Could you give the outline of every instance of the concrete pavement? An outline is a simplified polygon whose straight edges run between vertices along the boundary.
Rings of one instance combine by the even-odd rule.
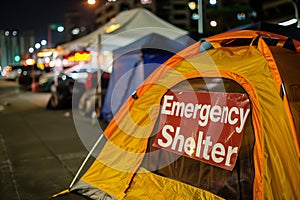
[[[0,186],[0,199],[11,200],[42,200],[47,199],[52,195],[61,191],[68,187],[81,164],[94,142],[101,135],[101,126],[91,124],[91,119],[79,115],[76,110],[46,110],[46,105],[50,95],[49,93],[39,93],[20,90],[16,83],[0,80]],[[87,199],[77,194],[68,194],[53,199],[75,199]],[[88,165],[92,162],[92,158]]]

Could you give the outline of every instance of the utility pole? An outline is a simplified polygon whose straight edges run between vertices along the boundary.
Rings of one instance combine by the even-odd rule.
[[[52,48],[52,29],[51,24],[48,24],[48,30],[47,37],[48,35],[47,41],[48,39],[47,43],[48,41],[48,48]]]
[[[204,17],[203,12],[204,12],[202,0],[198,0],[198,17],[199,15],[198,24],[198,32],[201,34],[205,33],[204,32],[203,23],[204,19],[203,21],[203,15]]]

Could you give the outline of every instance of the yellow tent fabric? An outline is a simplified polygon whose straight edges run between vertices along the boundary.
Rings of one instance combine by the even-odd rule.
[[[287,38],[276,35],[253,31],[237,31],[230,33],[220,34],[207,39],[215,48],[199,53],[201,42],[195,44],[174,56],[153,73],[136,91],[135,98],[129,98],[106,129],[105,134],[107,141],[101,152],[90,168],[85,172],[80,181],[85,183],[118,199],[184,199],[222,199],[222,197],[202,188],[198,188],[185,183],[160,176],[144,169],[141,165],[145,155],[148,143],[148,139],[152,133],[160,111],[160,102],[164,94],[171,88],[185,80],[202,77],[219,77],[232,80],[240,85],[248,94],[251,104],[251,117],[255,140],[253,151],[254,169],[254,177],[252,191],[254,199],[300,199],[299,187],[300,183],[300,170],[298,153],[299,149],[298,143],[292,116],[290,110],[285,107],[289,105],[287,101],[282,99],[279,93],[281,81],[280,74],[277,68],[275,59],[272,59],[272,52],[262,38],[267,37],[275,38],[279,41],[285,41]],[[222,45],[224,41],[241,38],[258,39],[258,45],[226,46]]]

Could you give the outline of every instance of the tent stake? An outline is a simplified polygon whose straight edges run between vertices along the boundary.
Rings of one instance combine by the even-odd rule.
[[[95,149],[98,144],[99,144],[103,137],[103,132],[96,142],[83,162],[80,167],[72,181],[69,187],[70,190],[73,186],[80,173],[88,160],[92,153]]]

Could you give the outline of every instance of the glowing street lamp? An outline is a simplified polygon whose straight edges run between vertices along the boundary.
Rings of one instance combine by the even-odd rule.
[[[34,48],[32,47],[30,47],[28,51],[30,52],[28,53],[33,53],[34,52]]]
[[[57,29],[57,31],[61,33],[62,32],[64,31],[64,27],[62,26],[58,26]]]
[[[192,10],[195,10],[197,6],[196,2],[192,1],[188,3],[188,7]]]
[[[72,35],[78,35],[80,32],[80,28],[76,27],[77,28],[72,29],[72,32],[71,30]]]
[[[40,49],[41,48],[41,44],[40,43],[36,43],[35,46],[36,49]]]
[[[46,40],[42,40],[41,43],[42,46],[44,46],[48,43],[47,42]]]
[[[218,25],[216,21],[215,20],[211,20],[213,21],[210,21],[210,26],[212,27],[216,27]]]
[[[10,32],[9,31],[5,31],[4,35],[7,36],[11,35],[10,34]]]
[[[212,5],[216,5],[217,4],[217,0],[209,0],[209,4]]]
[[[96,0],[87,0],[87,3],[90,5],[94,5],[96,2]]]
[[[16,63],[17,62],[20,62],[21,60],[21,59],[20,55],[15,55],[14,59]]]

